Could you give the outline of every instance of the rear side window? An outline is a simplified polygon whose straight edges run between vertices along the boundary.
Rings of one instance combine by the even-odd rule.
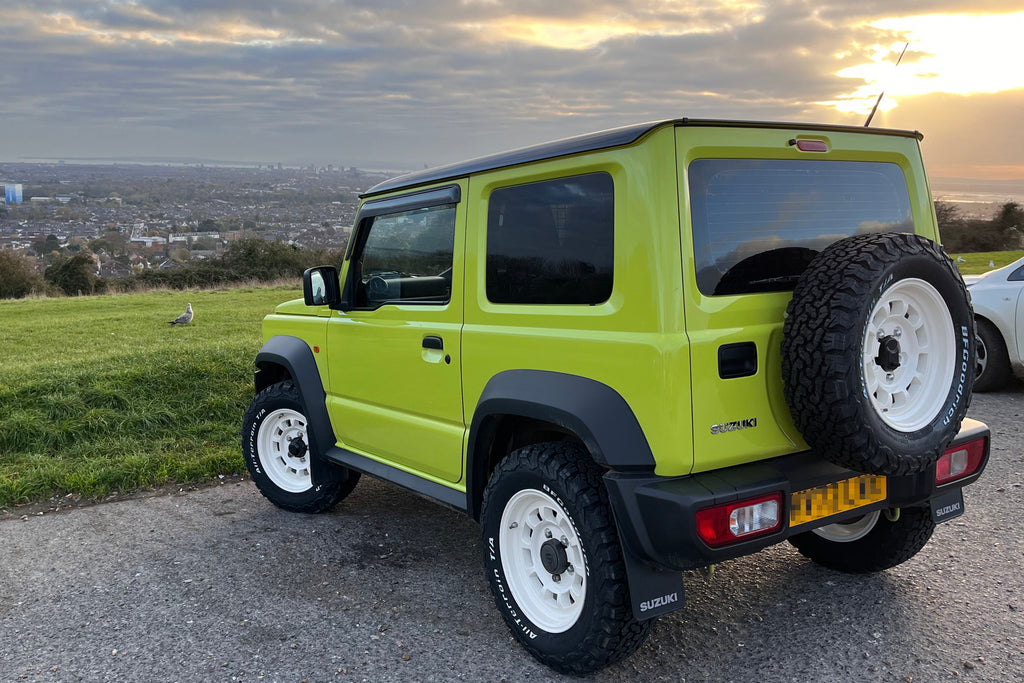
[[[908,189],[901,168],[891,163],[787,160],[701,159],[691,163],[688,171],[693,235],[698,287],[705,296],[791,290],[811,259],[830,243],[855,234],[886,232],[914,232]]]
[[[597,304],[607,300],[612,292],[614,231],[613,180],[607,173],[595,173],[498,189],[491,194],[488,209],[486,267],[486,294],[490,302],[508,304]]]

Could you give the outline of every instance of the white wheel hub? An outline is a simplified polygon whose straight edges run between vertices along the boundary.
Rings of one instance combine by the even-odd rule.
[[[280,409],[272,412],[262,421],[257,437],[257,453],[262,468],[272,482],[284,491],[292,493],[303,493],[312,487],[307,443],[307,425],[305,417],[299,412],[288,409]]]
[[[882,511],[876,510],[848,522],[837,523],[813,529],[813,533],[829,541],[844,543],[858,540],[866,536],[875,526]]]
[[[582,612],[587,588],[585,555],[574,525],[562,507],[549,495],[536,489],[525,489],[516,493],[507,503],[501,517],[499,539],[502,567],[512,595],[527,618],[539,628],[550,633],[564,633],[577,622]]]
[[[932,285],[921,279],[907,278],[890,287],[879,300],[868,318],[863,343],[863,370],[868,398],[879,417],[892,428],[905,433],[917,431],[932,422],[943,408],[953,379],[956,363],[956,342],[951,315],[941,295]]]

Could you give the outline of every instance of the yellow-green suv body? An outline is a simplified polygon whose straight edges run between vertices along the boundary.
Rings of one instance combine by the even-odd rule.
[[[364,195],[344,266],[306,272],[304,300],[285,303],[264,320],[265,346],[257,357],[256,400],[246,417],[243,439],[247,462],[263,492],[283,508],[321,510],[349,492],[361,472],[397,483],[482,519],[484,556],[497,605],[524,646],[555,669],[579,673],[594,670],[635,650],[650,618],[682,606],[680,571],[743,555],[788,538],[812,559],[850,571],[874,571],[910,558],[908,517],[918,530],[962,512],[961,487],[979,477],[988,455],[988,428],[970,420],[959,429],[970,394],[973,324],[958,275],[947,275],[916,133],[827,126],[676,120],[620,128],[407,175],[378,185]],[[602,619],[599,603],[627,599],[631,609],[615,618],[621,639],[600,646],[583,623]],[[593,544],[616,545],[607,578]],[[866,543],[897,550],[858,565]]]

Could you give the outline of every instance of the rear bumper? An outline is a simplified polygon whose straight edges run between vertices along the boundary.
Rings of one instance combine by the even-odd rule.
[[[887,478],[887,500],[790,528],[789,523],[791,493],[851,478],[862,474],[829,463],[809,452],[805,452],[720,470],[673,478],[659,477],[647,472],[608,472],[605,479],[620,536],[626,548],[636,559],[662,569],[679,570],[694,568],[749,554],[814,528],[857,517],[875,509],[917,506],[975,481],[985,469],[989,454],[990,433],[987,425],[967,418],[949,448],[982,438],[985,444],[981,466],[973,475],[936,487],[934,466],[920,474]],[[724,547],[712,548],[701,540],[696,531],[696,512],[704,508],[781,491],[783,503],[783,526],[778,532]]]

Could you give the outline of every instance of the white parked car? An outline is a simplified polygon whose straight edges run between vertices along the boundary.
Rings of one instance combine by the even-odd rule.
[[[1013,373],[1024,378],[1024,257],[1006,266],[977,276],[963,277],[971,295],[977,323],[978,342],[976,375],[974,390],[979,392],[992,391],[1004,388]]]

